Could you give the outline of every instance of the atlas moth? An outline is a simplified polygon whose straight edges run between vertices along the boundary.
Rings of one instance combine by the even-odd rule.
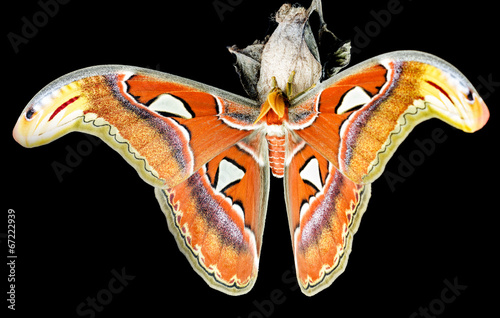
[[[484,126],[489,117],[488,109],[470,82],[453,66],[433,55],[414,51],[399,51],[381,55],[341,71],[350,62],[350,43],[341,41],[326,28],[320,0],[313,0],[309,8],[284,4],[275,15],[276,29],[265,41],[258,41],[242,50],[235,46],[228,48],[236,57],[235,68],[250,99],[181,77],[138,67],[107,65],[85,68],[63,76],[42,89],[27,105],[15,125],[13,136],[24,147],[34,147],[48,143],[72,131],[85,132],[101,138],[122,156],[154,190],[178,246],[196,272],[213,288],[232,296],[249,292],[256,281],[269,193],[270,174],[283,179],[287,211],[298,284],[305,295],[313,295],[329,286],[345,270],[353,239],[371,195],[370,184],[378,178],[398,146],[418,123],[431,118],[437,118],[466,132],[474,132]],[[314,34],[308,19],[315,11],[321,20],[318,34]],[[321,52],[331,52],[323,62]]]

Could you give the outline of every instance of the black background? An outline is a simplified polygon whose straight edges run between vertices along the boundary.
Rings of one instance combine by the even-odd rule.
[[[29,21],[41,8],[36,1],[15,2],[4,10],[2,120],[3,167],[7,177],[3,192],[4,217],[0,224],[0,233],[7,232],[7,211],[14,208],[16,215],[16,314],[35,313],[52,317],[78,317],[76,306],[106,289],[115,269],[136,277],[95,317],[145,316],[165,317],[178,315],[232,317],[262,317],[324,313],[336,317],[358,317],[362,316],[407,317],[439,299],[446,280],[468,286],[452,303],[446,304],[440,317],[467,317],[469,312],[479,316],[495,311],[498,295],[498,273],[492,269],[498,249],[497,226],[497,167],[499,86],[479,89],[491,111],[490,123],[476,134],[466,134],[434,119],[419,125],[398,150],[386,169],[396,174],[402,158],[409,159],[418,148],[414,142],[430,138],[434,129],[441,129],[447,137],[404,182],[395,184],[392,190],[384,175],[373,184],[370,204],[353,242],[353,248],[346,271],[326,290],[311,298],[304,296],[290,280],[293,260],[283,196],[282,180],[273,179],[258,280],[250,294],[233,298],[209,288],[191,268],[184,256],[179,252],[150,186],[146,185],[118,154],[103,144],[94,146],[71,173],[64,174],[61,183],[52,169],[53,162],[65,163],[70,148],[75,149],[87,139],[83,134],[71,134],[43,147],[25,150],[12,139],[11,131],[19,115],[32,96],[52,80],[76,69],[99,64],[125,64],[153,68],[192,79],[243,95],[243,91],[232,65],[233,59],[225,47],[235,44],[241,47],[263,37],[275,27],[270,18],[283,1],[231,1],[237,4],[220,19],[210,0],[194,2],[114,1],[73,1],[63,5],[16,54],[6,37],[10,31],[20,35],[24,15]],[[351,65],[381,53],[404,49],[422,50],[437,55],[456,66],[477,86],[486,78],[500,83],[496,7],[495,2],[478,0],[469,3],[448,1],[402,1],[402,12],[391,16],[391,22],[374,34],[359,54],[354,54]],[[378,1],[325,1],[323,7],[328,27],[342,39],[353,39],[356,28],[363,29],[375,18],[369,12],[386,9],[390,0]],[[2,266],[0,305],[7,308],[7,268]],[[280,303],[269,307],[270,293],[280,293]],[[2,259],[6,263],[6,238],[1,238]],[[268,312],[257,313],[260,302]],[[307,7],[310,1],[300,1]]]

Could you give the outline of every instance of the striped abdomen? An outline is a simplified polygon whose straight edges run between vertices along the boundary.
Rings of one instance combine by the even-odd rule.
[[[283,177],[284,173],[285,155],[285,136],[277,136],[267,135],[266,137],[269,147],[269,164],[271,168],[272,172],[275,177]]]

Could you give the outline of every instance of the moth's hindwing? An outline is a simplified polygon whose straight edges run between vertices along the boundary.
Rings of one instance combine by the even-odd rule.
[[[343,175],[338,169],[310,146],[306,145],[297,153],[285,170],[285,196],[292,240],[298,282],[304,294],[311,296],[327,287],[344,271],[351,248],[352,237],[356,232],[363,213],[366,209],[370,196],[370,185],[362,185],[356,184]]]
[[[267,146],[264,138],[253,137],[245,140],[218,155],[185,181],[169,190],[156,188],[156,195],[168,220],[169,228],[176,238],[180,250],[186,255],[192,266],[205,280],[211,287],[229,294],[243,294],[251,289],[256,280],[269,190],[269,168],[265,161],[267,157],[259,158],[259,153],[264,153],[258,148]]]
[[[208,86],[160,72],[124,66],[101,66],[81,70],[67,75],[51,83],[33,98],[19,118],[13,133],[16,140],[26,147],[42,145],[73,131],[82,131],[100,137],[127,160],[144,180],[156,188],[156,195],[167,217],[169,228],[176,238],[179,246],[197,272],[213,287],[229,294],[245,294],[252,286],[256,278],[268,195],[269,174],[267,160],[267,146],[261,134],[254,132],[253,124],[259,113],[259,108],[254,102]]]

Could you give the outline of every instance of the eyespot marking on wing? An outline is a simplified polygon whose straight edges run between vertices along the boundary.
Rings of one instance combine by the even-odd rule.
[[[231,185],[237,182],[243,178],[245,174],[245,170],[234,162],[227,159],[223,159],[219,164],[216,179],[216,184],[215,191],[221,192]]]
[[[303,166],[299,173],[300,177],[307,183],[315,187],[318,192],[323,186],[321,179],[319,164],[318,160],[317,159],[313,157]]]
[[[356,86],[344,94],[342,98],[337,107],[336,114],[342,114],[348,111],[352,110],[357,107],[362,106],[370,102],[372,98],[362,87]]]
[[[153,100],[149,105],[149,109],[158,113],[161,115],[179,117],[187,119],[191,119],[195,117],[194,113],[193,113],[188,104],[178,97],[174,96],[170,94],[162,94]]]

